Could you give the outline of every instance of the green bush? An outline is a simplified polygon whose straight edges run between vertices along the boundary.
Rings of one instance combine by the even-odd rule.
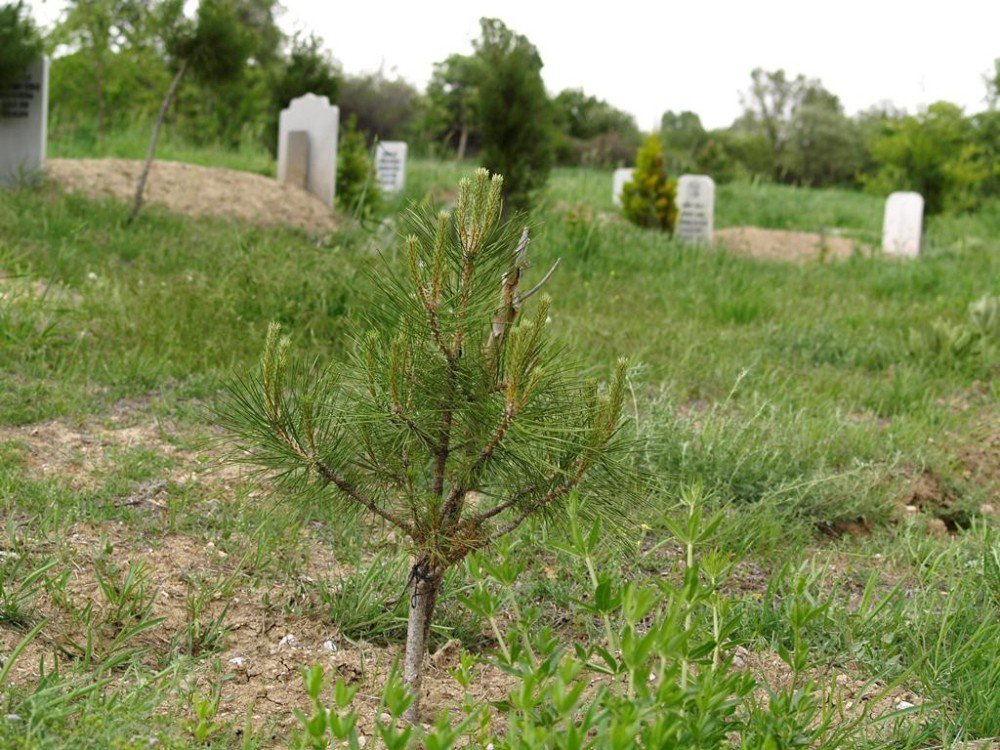
[[[669,179],[665,169],[660,136],[654,134],[649,136],[638,152],[636,158],[636,165],[632,181],[624,185],[622,196],[622,207],[624,216],[631,222],[644,227],[654,227],[672,234],[677,220],[676,191],[676,181]]]
[[[381,196],[377,181],[373,163],[369,155],[364,134],[358,130],[356,118],[352,115],[349,119],[341,139],[338,151],[338,162],[336,199],[339,207],[360,219],[369,218],[377,212],[381,204]]]
[[[977,207],[983,198],[993,170],[985,144],[978,142],[973,120],[965,117],[960,107],[946,102],[937,102],[920,115],[906,117],[886,125],[883,133],[875,137],[868,146],[879,170],[863,182],[871,192],[886,194],[894,190],[915,190],[924,196],[927,214],[968,211]]]

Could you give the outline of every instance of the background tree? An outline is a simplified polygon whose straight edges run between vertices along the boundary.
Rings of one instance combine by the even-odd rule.
[[[939,101],[917,116],[909,116],[887,124],[885,131],[873,139],[869,146],[878,168],[874,174],[865,178],[865,184],[872,191],[882,193],[908,189],[922,193],[927,213],[938,213],[945,210],[967,210],[977,205],[990,176],[988,156],[978,141],[973,121],[965,117],[959,106]]]
[[[41,55],[43,49],[40,34],[24,3],[19,1],[0,5],[0,89],[5,88],[22,76],[29,65]]]
[[[65,45],[73,51],[68,57],[78,58],[91,81],[84,96],[78,95],[76,118],[80,116],[80,103],[92,102],[98,138],[103,137],[107,128],[109,79],[113,74],[109,71],[118,55],[124,55],[129,51],[148,47],[151,40],[152,1],[148,0],[69,0],[64,13],[48,38],[49,44],[53,46]],[[54,98],[57,102],[63,101],[63,96],[57,94]],[[62,60],[59,64],[65,68],[68,60]]]
[[[68,130],[76,139],[102,138],[109,130],[126,130],[153,121],[175,70],[163,65],[171,35],[183,19],[183,5],[175,0],[71,0],[47,41],[59,53],[53,63],[51,77],[51,107],[53,132],[59,135]],[[185,79],[167,115],[180,135],[194,143],[234,147],[264,138],[269,120],[278,116],[270,106],[269,85],[277,69],[285,65],[284,35],[276,22],[277,4],[272,0],[230,0],[235,24],[239,26],[249,45],[247,63],[239,74],[225,80]]]
[[[523,36],[510,31],[499,19],[481,19],[481,36],[474,44],[475,52],[481,63],[477,118],[482,139],[481,163],[492,172],[504,175],[505,201],[515,210],[528,209],[534,192],[545,184],[554,159],[552,109],[541,75],[543,64],[536,48]]]
[[[698,115],[690,111],[675,112],[667,110],[661,118],[660,135],[663,142],[664,156],[667,168],[675,172],[688,172],[697,168],[699,155],[708,143],[709,137]]]
[[[456,160],[464,160],[469,147],[478,148],[479,140],[477,111],[478,107],[481,62],[476,56],[453,54],[443,61],[435,64],[433,74],[427,86],[423,129],[428,140],[444,144],[446,148],[454,142]]]
[[[985,168],[986,176],[981,192],[985,196],[1000,196],[1000,57],[994,61],[994,72],[985,79],[987,91],[986,98],[989,109],[973,117],[973,125],[976,135],[976,140],[980,147]]]
[[[286,37],[277,22],[277,16],[283,10],[278,0],[231,0],[233,13],[236,22],[249,36],[247,42],[249,49],[247,53],[248,63],[251,67],[269,68],[280,60],[282,48]]]
[[[817,85],[805,89],[795,106],[789,126],[788,142],[783,161],[783,173],[786,182],[815,186],[844,185],[854,184],[856,176],[863,164],[864,150],[861,130],[857,123],[846,116],[838,97]]]
[[[185,138],[196,143],[216,143],[235,148],[242,143],[259,142],[265,135],[266,123],[281,111],[269,108],[269,87],[272,71],[281,66],[285,37],[277,23],[277,14],[281,9],[276,0],[228,0],[237,29],[234,34],[240,36],[247,47],[245,63],[239,70],[221,78],[195,75],[181,90],[174,108],[176,120]]]
[[[784,152],[789,139],[790,122],[796,105],[808,82],[800,75],[790,80],[782,69],[769,72],[757,67],[751,74],[752,83],[750,89],[743,95],[744,113],[744,127],[749,130],[757,130],[769,146],[773,178],[780,181],[784,175]]]
[[[665,168],[660,137],[653,133],[647,139],[637,154],[632,180],[623,186],[622,199],[622,209],[624,217],[639,226],[657,228],[672,234],[677,220],[676,193],[676,182],[668,177]]]
[[[337,102],[342,83],[342,74],[339,66],[328,52],[324,50],[322,39],[313,34],[307,35],[297,34],[292,37],[286,62],[275,67],[270,80],[269,112],[264,133],[265,143],[273,154],[277,154],[278,124],[281,110],[287,108],[291,100],[307,93],[325,96],[332,102]]]
[[[369,331],[356,337],[351,361],[320,376],[288,365],[290,343],[271,326],[260,371],[237,384],[222,421],[239,437],[233,457],[270,471],[297,491],[316,492],[342,510],[378,518],[408,540],[412,564],[407,585],[410,601],[403,679],[416,696],[407,717],[416,719],[423,657],[435,607],[446,570],[531,518],[552,519],[574,494],[584,519],[604,518],[606,529],[619,527],[636,498],[621,429],[626,363],[620,361],[606,390],[585,382],[550,343],[545,328],[550,303],[542,299],[529,317],[521,308],[534,291],[521,287],[527,263],[528,229],[500,222],[502,179],[479,169],[473,181],[463,180],[454,214],[437,216],[411,213],[412,233],[405,240],[408,276],[397,279],[390,269],[370,310]]]
[[[633,116],[614,107],[606,101],[588,95],[580,89],[568,89],[559,93],[553,100],[555,129],[557,133],[556,146],[556,158],[560,163],[593,166],[610,166],[629,162],[643,139]]]
[[[345,77],[338,101],[342,116],[355,117],[358,128],[371,143],[376,137],[381,140],[405,139],[419,116],[422,99],[420,92],[403,78],[388,78],[380,71]]]
[[[759,68],[753,71],[751,88],[742,96],[745,111],[730,129],[742,154],[741,160],[752,174],[764,174],[776,181],[795,184],[826,185],[851,183],[865,160],[861,133],[856,124],[845,115],[839,98],[824,88],[819,80],[805,78],[802,74],[790,79],[783,70],[765,71]]]
[[[202,0],[197,11],[196,19],[192,22],[182,17],[169,27],[165,37],[169,59],[176,72],[166,93],[154,124],[146,159],[138,180],[132,208],[127,223],[134,221],[141,208],[145,188],[163,121],[186,73],[190,71],[199,81],[213,83],[231,80],[241,73],[252,50],[253,39],[238,22],[233,3],[228,0]]]

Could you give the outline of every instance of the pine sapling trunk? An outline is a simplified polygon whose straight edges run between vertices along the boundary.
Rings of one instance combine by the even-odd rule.
[[[404,717],[409,723],[415,723],[418,717],[420,700],[422,695],[421,684],[423,658],[426,652],[428,637],[434,609],[443,578],[443,571],[427,570],[422,562],[417,562],[412,569],[411,576],[413,583],[409,612],[403,674],[403,682],[409,689],[413,697],[413,701]]]
[[[170,106],[175,98],[181,82],[187,68],[187,63],[183,62],[171,83],[166,95],[161,105],[157,118],[155,122],[144,165],[137,182],[136,190],[131,211],[125,225],[130,225],[138,215],[142,205],[144,193],[149,174],[154,157],[160,131]]]
[[[99,55],[94,64],[94,72],[96,87],[97,106],[96,123],[98,143],[103,145],[105,134],[106,108],[105,83],[105,67],[103,55]]]
[[[460,134],[456,157],[456,161],[460,162],[464,160],[467,148],[469,129],[467,125],[463,122]]]

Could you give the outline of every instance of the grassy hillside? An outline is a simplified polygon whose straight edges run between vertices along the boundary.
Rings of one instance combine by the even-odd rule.
[[[472,747],[534,728],[538,747],[557,747],[586,704],[597,705],[595,731],[628,737],[652,730],[598,690],[600,684],[667,722],[686,747],[718,747],[727,734],[747,747],[934,747],[1000,735],[1000,549],[995,532],[1000,484],[1000,317],[969,312],[976,301],[1000,295],[1000,212],[929,220],[925,253],[915,263],[861,255],[842,261],[787,263],[683,246],[626,224],[612,211],[608,171],[559,170],[534,217],[534,278],[562,259],[546,290],[554,300],[551,324],[572,355],[600,380],[620,353],[631,355],[629,412],[659,490],[628,555],[586,544],[587,528],[555,539],[532,527],[499,553],[500,569],[469,567],[450,580],[439,644],[458,639],[432,677],[433,712],[447,711]],[[127,231],[123,205],[90,201],[46,187],[0,194],[0,511],[6,521],[0,564],[0,654],[0,703],[0,745],[19,747],[148,746],[151,738],[169,747],[308,746],[293,709],[313,710],[298,669],[318,662],[357,687],[360,730],[372,736],[396,703],[380,692],[400,643],[406,552],[369,523],[332,518],[323,505],[274,496],[229,470],[210,471],[221,437],[210,412],[231,374],[255,365],[269,320],[293,332],[296,357],[343,358],[345,336],[387,264],[399,265],[394,215],[376,229],[353,226],[319,240],[292,229],[264,229],[150,211]],[[878,235],[883,202],[856,193],[738,184],[719,187],[716,224],[816,231],[834,226],[863,239]],[[417,161],[396,209],[410,200],[446,204],[466,166]],[[685,691],[670,696],[643,688],[683,667]],[[162,156],[219,164],[216,154],[165,146]],[[540,664],[574,642],[582,644],[587,658],[566,651],[561,671]],[[267,172],[268,161],[250,154],[223,163]],[[117,156],[137,156],[138,138],[106,147]],[[689,559],[681,529],[702,529]],[[645,652],[628,638],[657,631]],[[595,605],[609,590],[620,595],[603,610]],[[56,153],[77,155],[83,148],[62,143]]]

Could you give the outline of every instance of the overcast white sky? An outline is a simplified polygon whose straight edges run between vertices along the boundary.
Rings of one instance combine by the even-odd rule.
[[[641,129],[653,129],[666,109],[698,112],[707,127],[727,126],[741,111],[739,93],[747,88],[750,71],[757,66],[817,78],[842,100],[849,114],[886,100],[911,112],[940,99],[959,103],[970,113],[984,109],[985,76],[1000,53],[1000,0],[952,0],[932,3],[921,0],[828,0],[672,1],[605,0],[590,3],[537,0],[474,1],[470,0],[348,0],[344,2],[284,0],[285,12],[279,20],[287,31],[302,30],[317,32],[348,73],[382,69],[400,75],[422,88],[431,74],[433,63],[454,52],[469,53],[481,16],[498,17],[537,46],[544,62],[543,76],[552,94],[566,88],[581,88],[635,115]],[[63,5],[60,0],[31,0],[40,20],[51,23]]]

